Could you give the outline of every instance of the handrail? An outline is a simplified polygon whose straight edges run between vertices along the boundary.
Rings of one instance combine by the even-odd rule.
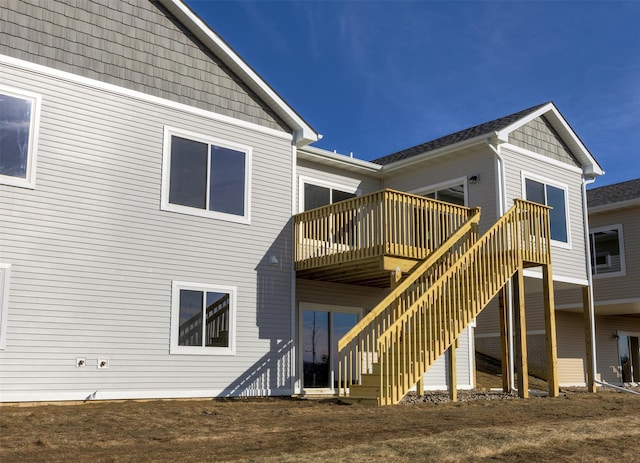
[[[501,218],[477,241],[426,291],[378,337],[376,349],[380,372],[380,404],[397,403],[422,376],[430,365],[449,348],[458,336],[500,290],[519,267],[526,261],[544,264],[550,263],[548,208],[539,204],[516,199],[514,206]]]
[[[360,374],[371,372],[374,357],[372,353],[375,349],[378,335],[387,329],[404,309],[410,307],[412,303],[424,293],[439,276],[465,252],[477,238],[477,226],[479,222],[481,213],[480,208],[475,208],[472,216],[435,251],[412,271],[410,275],[385,297],[364,317],[338,341],[338,354],[339,364],[338,383],[341,390],[340,393],[345,393],[350,384],[357,383]]]
[[[356,387],[360,382],[363,374],[372,373],[379,378],[378,399],[380,404],[397,403],[424,374],[431,364],[449,348],[458,336],[500,290],[518,268],[526,262],[542,265],[550,263],[549,207],[517,198],[513,207],[479,239],[456,241],[470,233],[460,228],[441,248],[438,256],[427,259],[402,283],[393,291],[355,328],[339,341],[339,395],[348,395],[349,388]]]
[[[296,214],[294,220],[296,242],[295,253],[296,270],[301,270],[336,264],[343,264],[347,261],[382,256],[395,256],[419,260],[424,259],[468,219],[473,212],[468,208],[390,189],[380,191]]]

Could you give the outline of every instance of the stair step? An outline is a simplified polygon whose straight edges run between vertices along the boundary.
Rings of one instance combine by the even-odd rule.
[[[350,396],[348,397],[344,397],[340,398],[341,401],[350,404],[354,405],[373,406],[379,406],[379,398],[362,397],[358,397]]]

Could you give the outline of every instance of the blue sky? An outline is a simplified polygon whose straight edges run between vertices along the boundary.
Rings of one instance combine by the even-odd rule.
[[[187,0],[187,4],[232,46],[294,109],[325,137],[314,145],[369,160],[551,100],[556,105],[607,173],[593,186],[600,186],[640,177],[640,2],[636,1],[323,1],[233,1]]]

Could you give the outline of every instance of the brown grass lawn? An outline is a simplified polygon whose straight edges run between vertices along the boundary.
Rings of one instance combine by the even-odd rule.
[[[59,461],[114,462],[137,461],[348,462],[411,462],[422,461],[455,462],[515,461],[522,462],[589,462],[638,461],[640,452],[640,396],[604,391],[596,394],[581,392],[564,392],[560,398],[532,398],[528,400],[481,400],[453,403],[425,403],[374,408],[355,405],[343,405],[334,400],[257,399],[89,403],[81,405],[46,405],[31,407],[0,406],[0,462]]]

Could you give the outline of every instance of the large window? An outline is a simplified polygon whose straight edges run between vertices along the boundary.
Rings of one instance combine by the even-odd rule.
[[[311,183],[307,181],[303,181],[303,185],[304,211],[324,206],[348,199],[358,196],[355,190],[347,191],[350,189],[343,187],[333,187],[333,186]]]
[[[235,288],[177,282],[173,282],[172,294],[171,354],[214,354],[219,353],[234,354],[234,344]]]
[[[592,262],[591,268],[593,276],[620,276],[625,274],[625,266],[622,229],[621,225],[612,226],[593,229],[590,233],[590,246]]]
[[[224,219],[241,222],[249,222],[249,185],[250,149],[238,145],[172,129],[165,129],[165,143],[162,204],[163,209],[190,214]]]
[[[37,95],[0,86],[0,183],[10,185],[31,188],[35,186],[35,168],[37,123],[40,103],[40,97]]]
[[[564,186],[550,184],[540,179],[533,179],[529,177],[524,177],[524,187],[525,199],[534,202],[552,207],[550,211],[550,225],[551,239],[557,242],[569,244],[568,212],[567,205],[567,188]]]

